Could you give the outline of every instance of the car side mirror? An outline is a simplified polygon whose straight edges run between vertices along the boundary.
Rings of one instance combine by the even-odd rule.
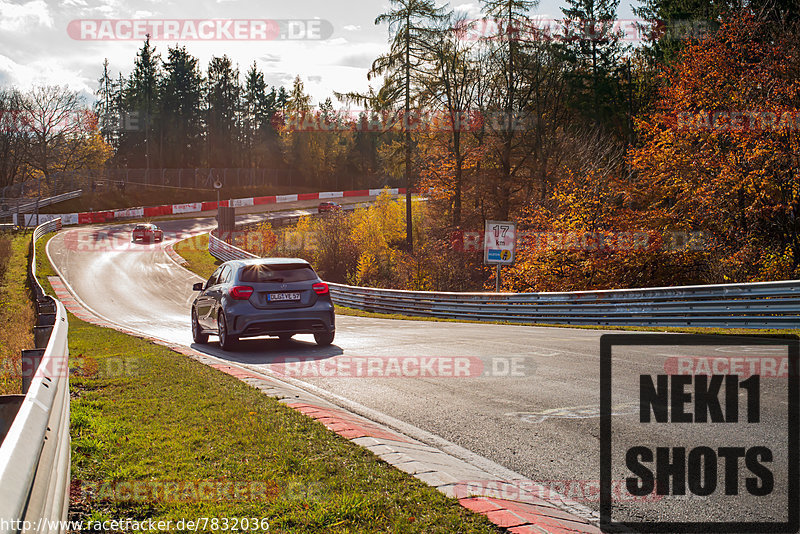
[[[196,283],[194,283],[192,287],[193,289],[193,291],[203,291],[204,282],[198,282]]]

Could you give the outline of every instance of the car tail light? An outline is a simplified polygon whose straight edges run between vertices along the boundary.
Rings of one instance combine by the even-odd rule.
[[[253,292],[253,288],[248,286],[234,286],[230,288],[229,293],[231,297],[237,300],[246,300],[250,298]]]
[[[319,282],[321,283],[316,283],[312,285],[312,289],[319,295],[323,295],[328,293],[329,292],[329,288],[327,284],[323,282]]]

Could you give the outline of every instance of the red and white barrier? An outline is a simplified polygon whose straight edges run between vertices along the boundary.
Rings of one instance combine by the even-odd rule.
[[[245,207],[254,205],[254,198],[242,198],[240,199],[232,199],[229,204],[233,207]]]
[[[144,208],[131,208],[123,210],[114,210],[114,219],[132,218],[136,218],[144,216]]]
[[[188,203],[184,204],[180,204],[172,205],[172,214],[179,214],[196,212],[200,212],[202,208],[202,203]]]
[[[177,214],[196,213],[216,210],[218,206],[215,201],[144,207],[136,207],[119,210],[109,211],[62,214],[40,214],[38,219],[39,224],[60,217],[63,225],[104,223],[117,220],[134,218],[153,217]],[[294,202],[300,200],[314,200],[349,197],[372,196],[377,196],[386,189],[369,189],[363,190],[310,193],[243,198],[220,201],[219,206],[243,207],[279,203]],[[22,226],[35,226],[37,218],[35,214],[23,214],[19,217],[15,214],[13,218],[15,224]],[[393,195],[405,193],[406,188],[396,188],[386,190]]]

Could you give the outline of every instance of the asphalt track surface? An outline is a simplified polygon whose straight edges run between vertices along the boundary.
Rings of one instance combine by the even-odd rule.
[[[213,218],[160,221],[166,235],[164,244],[130,244],[131,225],[97,226],[66,229],[49,241],[48,254],[69,287],[90,310],[119,325],[256,369],[284,373],[335,399],[345,399],[438,436],[598,510],[597,487],[600,469],[600,335],[607,332],[578,329],[393,320],[338,316],[336,338],[332,347],[317,348],[311,336],[300,335],[284,344],[275,338],[243,340],[236,352],[223,352],[212,335],[209,345],[192,345],[189,310],[195,294],[190,286],[200,279],[168,258],[162,246],[213,227]],[[622,481],[631,474],[624,464],[625,451],[634,445],[708,447],[767,445],[774,453],[773,461],[766,464],[774,475],[776,488],[766,497],[748,495],[744,479],[753,476],[739,460],[738,496],[723,496],[724,463],[718,463],[718,490],[709,496],[666,496],[645,501],[616,496],[613,519],[633,521],[753,521],[778,522],[787,520],[787,378],[762,378],[760,424],[639,423],[639,375],[664,373],[665,362],[673,355],[748,356],[781,356],[786,350],[719,346],[700,349],[673,347],[631,347],[613,350],[613,479]],[[740,411],[744,420],[746,391],[739,391]]]

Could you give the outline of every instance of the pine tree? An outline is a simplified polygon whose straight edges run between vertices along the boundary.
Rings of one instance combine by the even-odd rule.
[[[597,124],[607,125],[624,114],[625,107],[622,98],[622,87],[618,68],[623,52],[620,32],[614,28],[619,0],[566,0],[568,7],[561,9],[565,16],[565,31],[561,48],[570,67],[571,97],[571,104],[581,115]]]
[[[160,159],[159,154],[154,152],[158,145],[155,141],[159,132],[157,117],[159,92],[158,91],[161,75],[160,56],[150,44],[149,35],[137,55],[135,61],[135,67],[127,82],[127,86],[124,92],[124,110],[131,114],[138,126],[138,130],[125,132],[127,150],[128,154],[126,160],[130,166],[131,161],[149,168]]]
[[[404,114],[404,179],[406,190],[406,245],[410,253],[413,249],[411,190],[414,184],[412,177],[412,142],[409,124],[411,117],[411,107],[416,95],[415,79],[421,66],[427,58],[427,48],[426,44],[432,33],[431,25],[443,18],[443,10],[437,7],[432,0],[391,0],[392,9],[376,18],[374,24],[388,23],[391,35],[390,52],[376,59],[370,72],[370,76],[383,75],[387,81],[383,87],[389,90],[385,95],[391,103],[401,103]]]
[[[115,83],[110,76],[108,59],[106,58],[103,63],[103,73],[98,80],[98,88],[94,95],[98,98],[95,104],[95,109],[98,119],[98,124],[101,135],[106,142],[112,145],[115,143],[120,120],[115,100],[115,94],[117,90]]]
[[[221,57],[212,57],[208,67],[207,76],[207,129],[208,146],[207,150],[209,167],[216,168],[234,167],[237,160],[237,147],[239,136],[239,114],[241,90],[238,68],[234,67],[230,58],[225,55]]]
[[[170,148],[164,155],[165,167],[182,168],[197,165],[200,156],[202,137],[202,90],[203,78],[198,66],[198,60],[187,52],[186,47],[168,48],[168,59],[164,64],[165,74],[161,84],[160,113],[164,144]]]

